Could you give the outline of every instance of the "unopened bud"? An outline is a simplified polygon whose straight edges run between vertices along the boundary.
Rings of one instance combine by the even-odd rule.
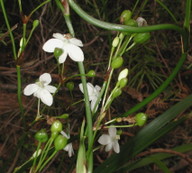
[[[118,81],[120,81],[122,79],[127,77],[128,75],[128,69],[126,67],[125,69],[121,71],[118,77]]]
[[[119,43],[119,37],[115,37],[112,43],[113,48],[114,47],[118,47],[117,46]]]

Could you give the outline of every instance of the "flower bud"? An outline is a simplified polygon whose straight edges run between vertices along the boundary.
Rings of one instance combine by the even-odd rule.
[[[118,57],[114,59],[113,60],[111,64],[111,67],[114,69],[116,69],[121,67],[123,63],[123,58],[122,57]]]
[[[138,44],[141,44],[145,42],[150,39],[150,33],[139,33],[135,35],[133,39],[134,42]]]
[[[45,130],[46,129],[42,129],[35,134],[35,139],[40,142],[46,142],[48,139],[48,135]]]
[[[144,113],[138,113],[137,115],[136,113],[135,119],[136,123],[138,126],[142,126],[146,123],[147,119],[147,115]]]
[[[113,93],[112,95],[113,99],[121,95],[122,93],[121,89],[119,88],[117,88]]]
[[[147,22],[144,18],[140,17],[139,16],[136,20],[137,23],[139,27],[146,26],[147,26]]]
[[[112,43],[113,48],[114,47],[118,47],[117,46],[119,43],[119,37],[115,37]]]
[[[39,24],[39,19],[38,21],[37,19],[33,21],[33,28],[36,28]]]
[[[132,15],[132,12],[129,10],[124,10],[121,14],[120,19],[120,23],[123,23],[123,25],[125,21],[130,19]]]
[[[54,56],[57,58],[59,58],[63,52],[63,50],[59,48],[55,48],[54,51]]]
[[[51,132],[55,132],[60,133],[62,130],[62,123],[58,120],[56,120],[56,122],[55,120],[51,126]]]
[[[94,70],[90,70],[87,74],[88,77],[95,77],[96,75],[96,74]]]
[[[125,25],[130,26],[137,27],[138,26],[137,22],[133,19],[130,19],[125,21]]]
[[[66,86],[71,92],[74,88],[74,82],[67,82]]]
[[[118,77],[118,81],[120,81],[122,79],[127,77],[128,75],[128,69],[126,67],[125,69],[121,71]]]
[[[54,142],[55,150],[58,151],[62,149],[66,146],[67,142],[67,138],[63,137],[65,136],[59,135],[55,138]]]
[[[126,86],[128,81],[128,79],[126,78],[122,78],[119,83],[120,88],[122,88]]]

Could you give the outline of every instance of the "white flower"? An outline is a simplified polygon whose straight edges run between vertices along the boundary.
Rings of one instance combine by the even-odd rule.
[[[64,149],[64,150],[68,152],[68,156],[71,157],[72,157],[73,154],[74,156],[74,152],[73,148],[72,143],[70,143],[66,145]],[[68,139],[70,139],[70,135],[68,135],[63,131],[59,132],[65,137]]]
[[[140,17],[139,16],[136,20],[136,22],[137,22],[139,27],[146,26],[147,26],[147,22],[144,18]]]
[[[48,40],[43,46],[43,50],[47,52],[52,53],[54,52],[55,48],[59,48],[63,50],[63,52],[60,56],[59,59],[59,63],[64,63],[67,57],[67,55],[74,61],[78,62],[82,62],[84,59],[84,54],[80,47],[83,47],[82,41],[78,39],[74,38],[70,38],[72,37],[68,34],[65,34],[63,35],[59,33],[54,33],[53,36],[54,38]]]
[[[108,130],[109,135],[105,134],[104,134],[101,136],[100,137],[98,140],[99,143],[103,145],[106,145],[105,150],[107,152],[111,150],[112,149],[117,153],[121,152],[120,151],[120,147],[118,141],[120,139],[120,135],[117,135],[116,132],[116,128],[114,127],[110,127]]]
[[[43,74],[39,77],[39,81],[32,84],[27,85],[24,89],[24,95],[29,96],[33,94],[36,97],[40,99],[41,99],[41,101],[45,104],[49,106],[51,106],[53,102],[53,95],[52,97],[51,93],[55,93],[55,92],[57,88],[53,86],[49,85],[52,79],[51,80],[51,75],[49,73],[45,73]]]
[[[99,95],[99,93],[101,89],[101,87],[97,85],[95,87],[90,83],[88,81],[87,85],[89,100],[90,102],[91,100],[91,110],[93,111],[95,105],[98,97]],[[80,89],[82,93],[84,93],[83,88],[82,82],[80,85],[79,83],[79,89]],[[97,108],[96,109],[97,111]]]

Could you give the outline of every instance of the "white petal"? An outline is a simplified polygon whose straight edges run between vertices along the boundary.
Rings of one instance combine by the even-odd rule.
[[[70,40],[69,38],[70,43],[74,44],[75,45],[81,47],[83,47],[83,44],[81,40],[75,38],[71,38]]]
[[[68,154],[70,158],[74,153],[73,147],[71,142],[70,144],[69,142],[69,145],[68,143],[64,149],[66,151],[68,151]]]
[[[90,83],[88,81],[87,85],[87,88],[89,97],[89,101],[90,101],[96,97],[92,96],[94,95],[94,86]]]
[[[33,94],[34,93],[38,90],[39,86],[35,84],[31,84],[27,85],[24,89],[24,95],[28,96]]]
[[[82,50],[78,46],[71,44],[67,44],[67,46],[66,44],[64,48],[63,46],[65,52],[66,50],[69,56],[73,61],[80,62],[84,61],[84,54]]]
[[[114,127],[110,127],[108,130],[110,137],[112,137],[112,138],[116,136],[116,128]]]
[[[117,153],[121,152],[120,151],[120,147],[118,141],[117,140],[113,142],[113,150]]]
[[[54,32],[53,37],[59,40],[66,41],[64,40],[68,40],[64,37],[65,36],[59,33],[55,33]]]
[[[106,134],[104,134],[101,136],[100,137],[98,140],[99,143],[103,145],[106,145],[112,142],[110,136]]]
[[[105,150],[107,152],[111,150],[113,146],[112,143],[110,143],[106,145]]]
[[[96,103],[97,99],[93,99],[91,102],[91,110],[92,112],[94,108]],[[97,107],[98,107],[98,106],[97,105]],[[97,111],[97,108],[96,109]]]
[[[101,89],[101,87],[97,85],[96,84],[95,88],[97,91],[98,93]]]
[[[137,22],[139,27],[143,26],[147,26],[147,22],[144,18],[140,17],[139,16],[136,20],[136,22]]]
[[[81,91],[83,93],[84,93],[83,86],[81,82],[79,85],[80,92]]]
[[[62,41],[58,39],[49,39],[48,41],[44,43],[43,47],[42,47],[45,52],[49,52],[50,53],[54,52],[55,48],[61,48],[62,49],[64,44],[63,41]]]
[[[45,104],[49,106],[51,106],[53,102],[53,96],[49,93],[50,92],[45,89],[41,89],[40,93],[39,93],[41,101]]]
[[[60,64],[65,62],[65,61],[67,57],[67,53],[64,49],[64,51],[59,58],[59,62]]]
[[[43,74],[39,77],[39,81],[42,82],[43,82],[44,85],[47,85],[52,81],[51,76],[49,73],[45,73]]]
[[[68,136],[64,131],[59,132],[65,137],[68,139],[70,138],[69,134]]]
[[[56,87],[50,85],[46,85],[48,86],[43,87],[51,93],[55,93],[57,89]]]

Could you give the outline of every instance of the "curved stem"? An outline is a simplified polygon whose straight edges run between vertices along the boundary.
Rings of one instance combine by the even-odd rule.
[[[161,24],[149,26],[141,27],[132,27],[130,26],[117,24],[101,21],[93,17],[88,14],[83,10],[72,0],[68,0],[69,4],[76,13],[86,21],[96,26],[100,27],[104,29],[110,30],[121,31],[126,31],[132,33],[149,32],[155,31],[158,30],[165,30],[169,29],[170,30],[174,30],[178,32],[184,37],[186,34],[185,30],[182,28],[176,25],[170,24]]]

